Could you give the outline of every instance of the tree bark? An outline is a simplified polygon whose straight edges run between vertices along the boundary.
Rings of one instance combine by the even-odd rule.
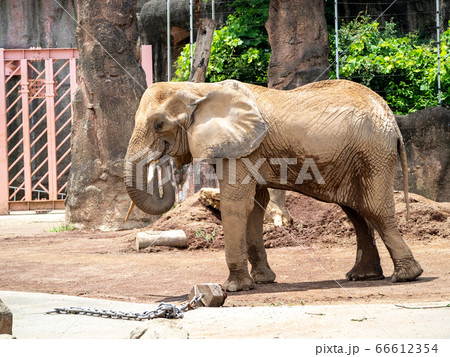
[[[279,89],[292,89],[308,83],[328,78],[328,63],[329,47],[328,34],[324,12],[324,0],[270,0],[269,16],[266,26],[272,51],[268,72],[268,86]]]
[[[329,67],[328,63],[329,47],[328,34],[324,12],[324,0],[270,0],[269,15],[266,25],[272,52],[268,70],[268,86],[274,88],[285,90],[293,89],[305,84],[328,78]],[[292,223],[292,218],[286,206],[285,197],[285,191],[269,189],[270,199],[264,221],[278,225],[288,225]]]
[[[192,68],[189,79],[190,82],[204,82],[206,78],[206,74],[209,61],[214,30],[215,25],[214,20],[208,19],[200,19],[199,24],[199,29],[197,33],[197,39],[195,51],[192,66]]]
[[[124,223],[129,203],[123,178],[123,161],[134,126],[134,117],[141,97],[146,87],[144,72],[137,60],[137,42],[138,38],[136,12],[136,0],[111,0],[106,3],[100,0],[79,0],[77,3],[78,25],[76,33],[79,52],[78,73],[78,88],[73,101],[74,112],[71,143],[72,162],[68,186],[68,197],[66,203],[66,219],[77,226],[107,230],[130,228],[150,222],[149,216],[137,211],[128,222]]]

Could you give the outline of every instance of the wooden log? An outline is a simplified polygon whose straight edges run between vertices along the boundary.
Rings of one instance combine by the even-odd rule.
[[[148,231],[138,232],[136,235],[136,250],[138,251],[141,249],[151,246],[159,246],[182,247],[187,247],[188,243],[186,235],[183,230],[172,230],[168,231]]]
[[[199,28],[197,33],[197,37],[196,46],[193,59],[192,68],[189,79],[190,82],[204,82],[206,77],[207,68],[210,56],[211,47],[212,41],[215,25],[214,20],[210,19],[200,19],[199,24]]]

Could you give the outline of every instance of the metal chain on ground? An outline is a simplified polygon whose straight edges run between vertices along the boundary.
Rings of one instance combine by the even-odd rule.
[[[73,314],[107,318],[115,319],[143,321],[144,320],[148,320],[156,318],[178,319],[183,317],[185,311],[192,310],[198,307],[198,303],[204,295],[202,294],[194,296],[191,301],[178,308],[176,305],[167,303],[161,303],[154,311],[145,311],[141,313],[126,312],[93,308],[72,307],[66,308],[56,308],[52,311],[47,312],[46,314]]]

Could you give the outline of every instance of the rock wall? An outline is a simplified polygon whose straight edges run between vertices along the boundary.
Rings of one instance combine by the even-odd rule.
[[[69,48],[76,47],[75,34],[76,23],[72,17],[76,17],[75,4],[75,0],[59,0],[60,7],[56,1],[42,0],[2,0],[0,3],[0,47],[5,48],[27,48],[31,47],[54,48]]]
[[[308,83],[328,78],[329,67],[328,56],[330,51],[327,26],[324,14],[324,2],[320,0],[297,0],[293,1],[277,0],[270,0],[269,15],[266,26],[272,51],[268,71],[268,86],[286,90],[293,89]]]
[[[442,107],[433,107],[403,116],[395,116],[403,136],[406,148],[408,159],[408,168],[409,188],[410,192],[416,193],[433,200],[441,202],[450,202],[450,110]],[[399,169],[397,174],[397,178],[395,188],[402,190],[401,175],[401,170]]]
[[[137,209],[130,221],[124,222],[130,202],[123,179],[125,153],[134,127],[134,116],[146,86],[144,73],[136,58],[136,47],[138,36],[136,13],[136,0],[110,0],[107,6],[101,6],[102,0],[77,0],[77,9],[79,24],[77,28],[77,38],[79,51],[78,74],[78,87],[73,104],[74,112],[72,131],[72,166],[70,172],[66,205],[66,221],[81,227],[106,230],[130,228],[150,222],[150,217]]]

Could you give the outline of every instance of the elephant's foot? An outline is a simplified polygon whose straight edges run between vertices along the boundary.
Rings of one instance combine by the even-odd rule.
[[[262,266],[258,266],[255,268],[252,267],[251,274],[252,277],[256,284],[257,283],[271,283],[275,281],[276,275],[270,268],[268,265],[260,265]]]
[[[358,263],[346,274],[346,278],[351,281],[364,280],[379,280],[384,279],[383,271],[379,263],[375,265],[372,264],[370,265]]]
[[[230,275],[223,285],[224,289],[231,292],[242,291],[246,291],[254,288],[255,284],[253,280],[249,275],[247,271],[230,271]]]
[[[394,260],[394,266],[395,268],[394,273],[391,278],[392,282],[399,282],[410,281],[414,280],[421,275],[423,271],[420,265],[412,256],[408,258],[398,259]]]

